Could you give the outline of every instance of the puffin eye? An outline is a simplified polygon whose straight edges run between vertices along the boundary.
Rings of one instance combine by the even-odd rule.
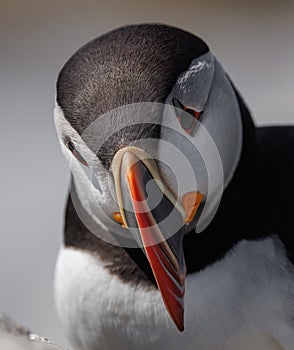
[[[73,143],[71,142],[73,141],[68,140],[66,144],[66,145],[71,152],[79,162],[86,166],[89,166],[87,162],[86,161],[76,149]]]
[[[185,132],[191,135],[197,123],[197,122],[200,118],[202,112],[199,112],[194,109],[184,106],[180,101],[173,97],[172,102],[174,107],[176,107],[175,112],[178,120]],[[190,117],[186,114],[188,113],[191,117]]]

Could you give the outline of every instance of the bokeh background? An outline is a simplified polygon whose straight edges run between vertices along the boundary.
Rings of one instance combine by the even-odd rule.
[[[55,260],[62,239],[63,211],[67,190],[69,174],[59,149],[53,122],[53,111],[56,77],[63,64],[76,49],[89,40],[112,28],[130,23],[147,22],[159,22],[176,25],[196,33],[205,39],[231,76],[248,103],[258,124],[294,123],[293,101],[294,97],[294,1],[204,1],[192,0],[170,1],[151,0],[144,2],[133,0],[122,1],[114,0],[53,0],[49,1],[33,0],[20,1],[12,0],[0,0],[0,159],[0,309],[25,325],[63,345],[67,343],[55,311],[52,290]]]

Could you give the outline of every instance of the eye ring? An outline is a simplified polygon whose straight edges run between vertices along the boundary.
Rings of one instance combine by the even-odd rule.
[[[184,131],[190,135],[192,134],[202,114],[202,111],[198,111],[192,108],[188,107],[187,107],[181,103],[178,99],[174,98],[172,100],[173,105],[175,108],[175,112],[178,120]],[[187,114],[188,114],[193,118],[189,118]],[[183,111],[183,113],[180,112]]]
[[[76,159],[82,164],[88,167],[89,166],[86,160],[82,157],[80,153],[75,147],[75,146],[71,140],[67,140],[66,145],[67,147]]]

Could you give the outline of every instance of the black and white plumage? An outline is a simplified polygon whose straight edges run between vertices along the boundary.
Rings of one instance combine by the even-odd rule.
[[[116,30],[86,44],[66,63],[58,78],[55,117],[62,148],[67,159],[71,162],[72,180],[72,192],[67,205],[64,243],[57,262],[55,287],[58,310],[72,344],[78,349],[88,350],[109,349],[132,349],[243,350],[248,349],[269,350],[294,348],[294,239],[292,219],[294,208],[294,163],[292,153],[294,142],[294,127],[256,127],[244,102],[219,63],[202,40],[181,30],[161,25],[135,25]],[[179,175],[177,189],[169,172],[160,162],[158,167],[162,180],[180,197],[190,190],[181,159],[169,155],[160,141],[166,140],[178,147],[190,160],[197,179],[197,188],[207,200],[200,216],[191,222],[183,239],[183,249],[187,270],[185,302],[185,332],[179,333],[165,309],[162,299],[165,292],[157,289],[158,279],[142,248],[123,248],[109,243],[102,239],[116,233],[126,236],[127,229],[123,228],[112,219],[112,213],[120,210],[111,195],[116,187],[113,161],[117,154],[133,143],[147,138],[158,139],[156,154]],[[167,128],[151,127],[153,123],[119,129],[96,151],[91,139],[84,136],[86,128],[103,114],[125,105],[141,102],[165,103],[171,106],[175,99],[192,111],[201,112],[201,122],[212,138],[219,153],[223,169],[223,178],[212,178],[212,193],[208,193],[205,166],[200,155],[193,152],[189,145],[190,141],[200,142],[205,154],[207,144],[204,131],[200,128],[183,141],[179,135],[185,135],[181,121],[175,117],[167,120],[179,133],[172,132]],[[86,163],[95,164],[96,188],[86,175]],[[105,123],[105,130],[119,125],[122,119],[115,116]],[[156,152],[147,144],[145,151],[152,155]],[[174,316],[179,330],[182,326],[179,316]],[[220,190],[222,195],[219,207],[216,199]],[[215,208],[217,211],[211,222],[208,218]],[[200,234],[195,234],[195,225],[202,227]],[[94,136],[100,138],[104,130],[99,130]],[[77,202],[83,215],[76,212]]]

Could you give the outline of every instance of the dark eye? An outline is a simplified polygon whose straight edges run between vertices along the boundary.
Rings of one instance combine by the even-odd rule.
[[[201,115],[202,112],[197,111],[194,109],[184,106],[180,101],[173,97],[172,102],[174,107],[176,107],[175,112],[178,119],[182,127],[185,131],[186,132],[191,135],[196,125],[198,120],[200,119]]]
[[[76,149],[73,143],[71,142],[73,141],[68,140],[66,144],[68,148],[75,157],[77,159],[84,165],[86,166],[90,166],[88,164],[78,151]]]

